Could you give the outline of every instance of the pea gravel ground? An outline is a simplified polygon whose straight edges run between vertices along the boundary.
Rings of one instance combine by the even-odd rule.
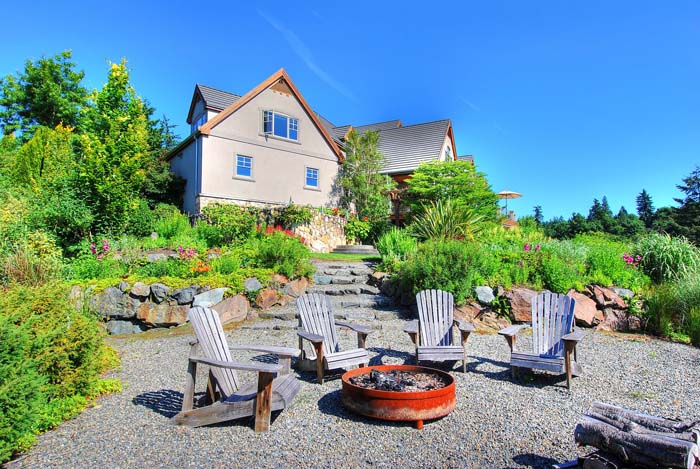
[[[39,437],[37,446],[7,467],[244,467],[305,467],[382,467],[403,468],[453,467],[470,468],[542,467],[574,458],[585,451],[574,446],[573,431],[576,421],[592,401],[599,400],[644,412],[670,417],[700,418],[700,352],[697,348],[635,336],[622,336],[590,332],[578,347],[585,375],[575,379],[572,392],[567,391],[563,377],[539,372],[524,376],[517,382],[511,381],[506,340],[496,335],[472,335],[469,341],[469,371],[464,375],[458,362],[451,370],[456,379],[458,404],[454,412],[442,419],[426,423],[423,430],[415,430],[411,424],[376,421],[348,413],[341,405],[339,374],[319,386],[311,373],[301,373],[302,389],[288,409],[274,416],[269,434],[254,434],[250,420],[240,420],[210,427],[192,429],[169,425],[168,419],[180,409],[191,333],[186,326],[170,332],[108,339],[121,355],[122,368],[111,374],[124,382],[124,392],[102,398],[80,416]],[[367,340],[373,364],[413,363],[412,345],[402,329],[406,321],[398,313],[394,319],[373,322],[374,331]],[[229,342],[295,346],[297,342],[294,321],[259,320],[228,332]],[[355,335],[341,332],[341,347],[353,347]],[[242,353],[236,359],[267,360],[271,357]],[[198,380],[198,391],[205,383],[203,374]]]

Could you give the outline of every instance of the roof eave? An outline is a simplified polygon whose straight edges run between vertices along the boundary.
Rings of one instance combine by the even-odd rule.
[[[191,134],[182,141],[165,155],[165,161],[170,161],[174,156],[191,143],[194,139],[198,137],[200,133],[199,131],[195,131],[195,132]]]

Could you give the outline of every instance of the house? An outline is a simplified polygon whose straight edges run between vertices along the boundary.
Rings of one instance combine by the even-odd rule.
[[[311,108],[284,69],[280,69],[246,94],[239,95],[198,84],[195,88],[187,118],[192,133],[167,155],[172,171],[186,180],[183,208],[188,213],[196,214],[210,202],[223,202],[262,206],[293,203],[321,207],[338,206],[340,191],[336,180],[344,157],[343,150],[344,140],[350,130],[362,133],[371,130],[379,132],[378,150],[386,157],[382,172],[402,184],[423,161],[456,160],[456,153],[452,125],[449,119],[404,126],[400,120],[357,126],[350,125],[336,126]]]

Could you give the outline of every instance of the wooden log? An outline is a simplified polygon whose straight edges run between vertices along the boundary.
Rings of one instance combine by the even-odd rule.
[[[587,414],[597,418],[604,417],[609,420],[618,422],[638,431],[641,431],[640,427],[649,431],[658,432],[674,433],[677,438],[693,441],[697,444],[697,431],[693,436],[693,430],[700,430],[700,420],[696,421],[685,421],[666,419],[659,417],[634,412],[615,406],[599,402],[594,402],[590,407]]]
[[[653,434],[626,432],[604,422],[588,416],[584,416],[577,424],[574,432],[575,440],[578,444],[592,446],[609,453],[619,458],[623,461],[651,467],[693,468],[699,455],[698,447],[694,442],[682,440],[675,438],[671,434],[664,436]]]

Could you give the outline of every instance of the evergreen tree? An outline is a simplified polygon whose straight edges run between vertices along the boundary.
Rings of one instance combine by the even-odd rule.
[[[543,218],[542,207],[538,205],[534,207],[534,218],[537,225],[542,225],[543,221]]]
[[[389,217],[390,205],[388,192],[395,187],[394,181],[388,176],[380,174],[384,159],[383,155],[377,150],[379,138],[378,132],[368,131],[361,135],[353,130],[347,135],[345,147],[346,158],[341,167],[340,184],[343,190],[342,203],[347,208],[354,207],[359,218],[367,217],[371,222],[385,220]]]
[[[636,200],[637,208],[637,213],[640,219],[644,224],[646,228],[651,228],[654,221],[654,217],[655,211],[651,197],[644,188],[641,193],[637,196]]]
[[[683,179],[683,184],[677,185],[677,188],[684,192],[685,197],[681,199],[673,199],[680,204],[680,206],[675,213],[675,221],[687,231],[687,237],[696,244],[700,244],[700,167],[696,167],[689,176]]]

